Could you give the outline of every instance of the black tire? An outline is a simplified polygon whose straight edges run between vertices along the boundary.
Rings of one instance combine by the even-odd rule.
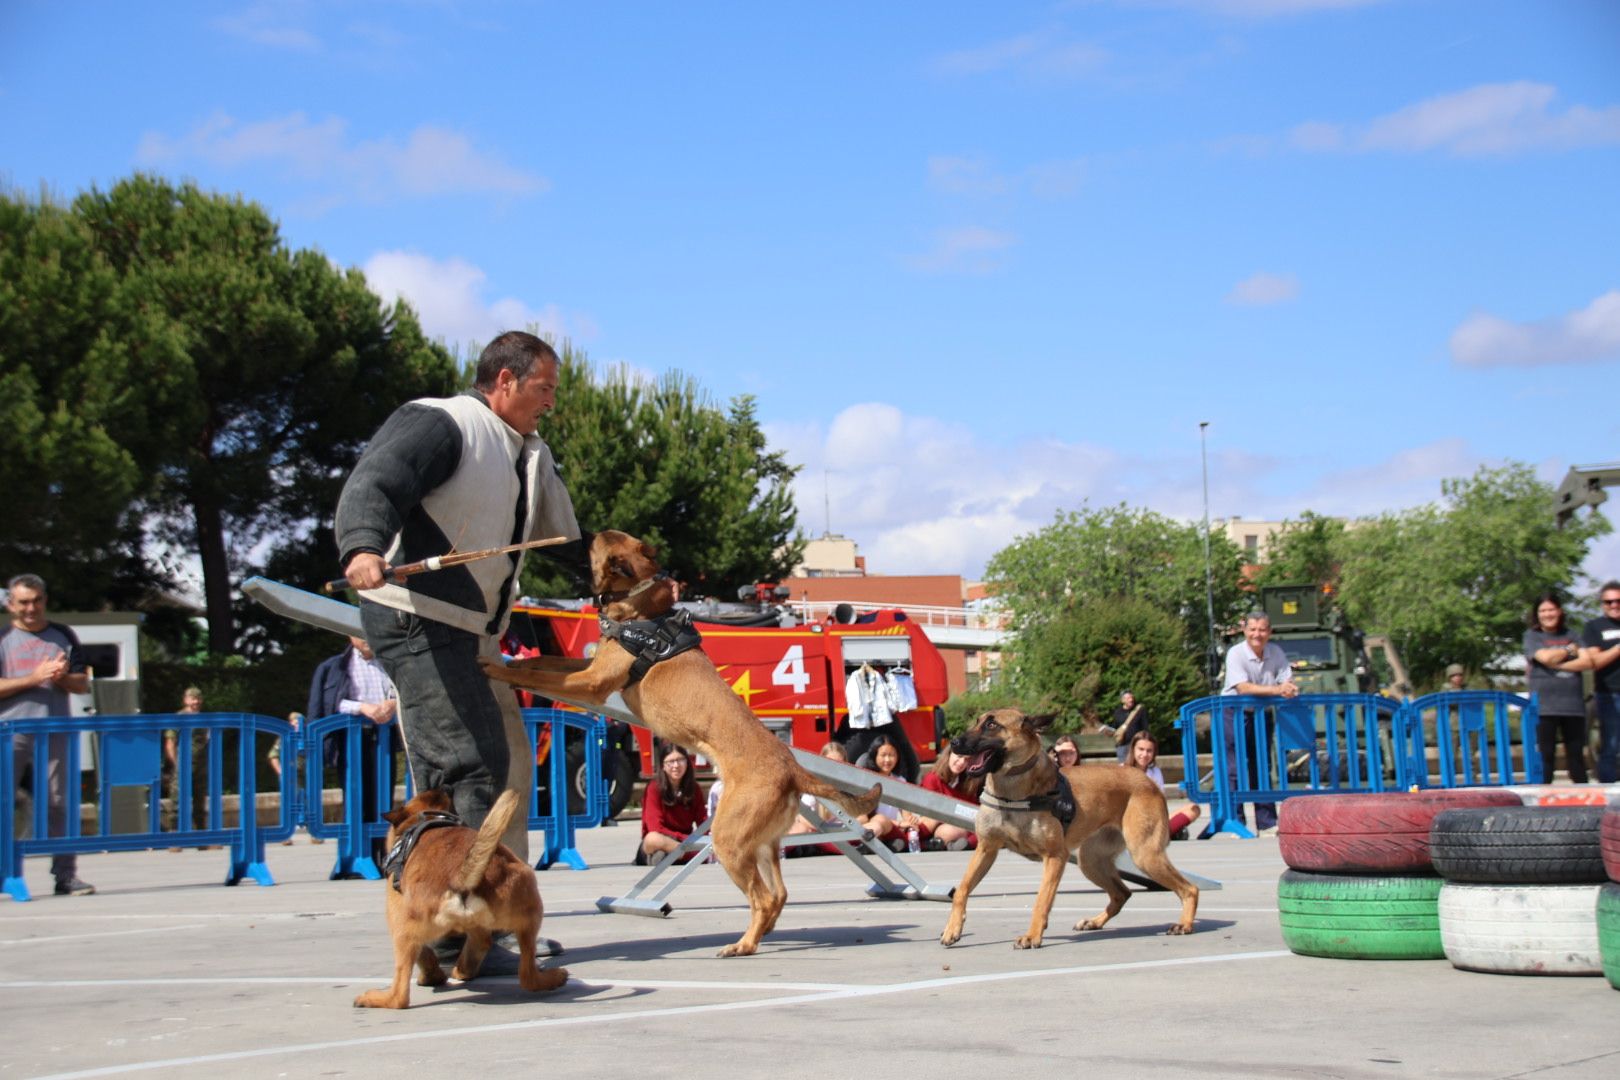
[[[608,818],[617,818],[628,805],[633,797],[638,777],[637,767],[624,754],[610,748],[606,752],[609,756],[608,764],[610,769]]]
[[[1610,803],[1603,816],[1600,828],[1600,848],[1607,873],[1611,880],[1620,881],[1620,804]]]
[[[1448,810],[1435,817],[1430,836],[1430,853],[1436,871],[1449,881],[1494,884],[1586,884],[1607,881],[1598,840],[1602,807],[1527,806]]]
[[[585,750],[583,746],[571,743],[566,749],[566,774],[569,779],[568,788],[568,811],[570,815],[583,814],[586,810],[586,795],[589,777],[586,768]]]
[[[1613,988],[1620,990],[1620,885],[1612,882],[1603,886],[1599,892],[1596,908],[1599,947],[1604,975]]]
[[[1437,911],[1440,879],[1424,875],[1402,876],[1372,876],[1320,874],[1286,870],[1278,881],[1279,919],[1285,944],[1296,954],[1330,958],[1387,960],[1444,958]]]

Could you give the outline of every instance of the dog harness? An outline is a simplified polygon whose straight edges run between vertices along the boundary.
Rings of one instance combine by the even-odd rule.
[[[401,834],[386,855],[381,869],[384,874],[390,876],[395,891],[402,891],[401,879],[405,865],[422,834],[433,828],[451,826],[466,826],[456,814],[440,811],[422,811],[418,819]]]
[[[604,616],[599,617],[601,637],[617,641],[635,657],[625,687],[632,686],[639,682],[654,665],[697,647],[701,644],[701,634],[693,627],[690,611],[680,609],[647,620],[617,621]]]
[[[1072,789],[1059,771],[1053,791],[1021,800],[1003,800],[987,792],[981,794],[980,802],[995,809],[1003,810],[1051,813],[1065,830],[1073,820],[1077,811]]]

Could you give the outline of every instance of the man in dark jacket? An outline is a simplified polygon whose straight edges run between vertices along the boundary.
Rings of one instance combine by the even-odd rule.
[[[362,783],[361,812],[366,823],[378,821],[384,805],[378,798],[378,778],[376,766],[380,742],[378,728],[394,723],[398,702],[393,683],[376,659],[368,643],[361,637],[350,637],[350,646],[318,665],[313,677],[305,715],[312,720],[336,714],[360,715],[371,721],[361,732]],[[319,758],[327,765],[341,769],[345,761],[346,740],[341,736],[331,737]],[[384,767],[386,801],[390,802],[393,784],[392,761]],[[373,843],[374,858],[383,841]]]

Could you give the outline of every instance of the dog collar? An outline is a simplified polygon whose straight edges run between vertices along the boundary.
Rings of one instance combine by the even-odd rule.
[[[422,834],[433,828],[451,826],[464,826],[464,822],[453,813],[431,810],[421,812],[417,820],[402,832],[385,857],[381,871],[390,877],[395,891],[402,891],[401,881],[404,867]]]
[[[630,589],[600,593],[594,598],[597,608],[604,608],[611,604],[634,598],[647,590],[660,581],[668,580],[671,576],[666,572],[660,571],[652,576],[638,583]]]
[[[626,686],[634,686],[656,664],[697,647],[701,644],[701,634],[693,627],[690,611],[681,609],[646,620],[617,621],[600,615],[599,624],[602,638],[615,640],[635,657]]]

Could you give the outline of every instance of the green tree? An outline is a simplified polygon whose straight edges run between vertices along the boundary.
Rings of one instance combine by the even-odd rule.
[[[987,582],[1008,607],[1020,641],[1059,615],[1093,599],[1120,597],[1139,598],[1182,621],[1185,647],[1197,657],[1204,654],[1208,637],[1205,564],[1202,529],[1150,511],[1121,505],[1100,509],[1089,508],[1058,514],[1052,525],[1016,540],[991,558],[986,571]],[[1242,554],[1225,536],[1210,537],[1210,557],[1216,625],[1230,624],[1247,606],[1241,574]]]
[[[8,242],[11,220],[35,222],[19,258],[29,265],[13,302],[32,306],[34,317],[0,324],[0,349],[7,385],[30,392],[21,418],[54,433],[42,482],[48,487],[106,483],[94,505],[118,507],[100,526],[83,513],[63,518],[52,541],[75,578],[96,579],[108,534],[124,537],[117,549],[154,579],[165,576],[140,536],[143,531],[169,550],[196,553],[202,565],[210,652],[223,655],[237,648],[232,583],[252,566],[251,553],[306,548],[311,529],[329,522],[340,485],[367,438],[401,400],[453,389],[454,363],[446,350],[427,341],[407,307],[384,308],[357,270],[343,271],[315,250],[289,251],[265,210],[249,202],[138,174],[105,190],[86,191],[65,211],[48,203],[6,199]],[[64,457],[76,440],[87,443],[107,480],[84,480]],[[331,569],[330,547],[310,559],[323,576]]]
[[[1256,577],[1256,586],[1288,585],[1292,584],[1339,585],[1345,526],[1344,520],[1306,511],[1299,520],[1285,521],[1281,529],[1272,539],[1269,547],[1268,560]]]
[[[1074,730],[1105,718],[1124,690],[1131,689],[1150,712],[1155,733],[1165,742],[1179,705],[1208,692],[1196,658],[1200,650],[1186,648],[1183,620],[1145,599],[1126,596],[1090,598],[1044,622],[1039,632],[1020,639],[1016,679],[1021,699],[1038,702],[1038,710],[1059,713],[1058,730]]]
[[[751,398],[743,396],[722,411],[688,378],[672,372],[649,384],[621,368],[600,379],[581,350],[564,341],[557,406],[541,430],[555,454],[583,528],[613,528],[634,534],[658,547],[664,569],[699,593],[731,599],[738,586],[787,574],[803,547],[793,539],[797,520],[789,483],[797,471],[780,452],[769,451]],[[525,562],[524,591],[534,596],[572,595],[576,587],[541,558]]]
[[[1499,468],[1482,467],[1471,478],[1447,480],[1442,486],[1443,503],[1358,522],[1340,536],[1340,604],[1356,626],[1390,635],[1418,684],[1437,682],[1447,662],[1459,662],[1476,669],[1520,650],[1526,615],[1534,596],[1550,589],[1570,591],[1593,539],[1610,531],[1607,521],[1597,514],[1578,518],[1558,529],[1553,517],[1553,488],[1537,479],[1528,464],[1512,463]]]

